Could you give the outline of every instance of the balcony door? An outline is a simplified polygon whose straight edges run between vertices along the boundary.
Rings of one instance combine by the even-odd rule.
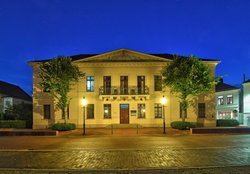
[[[145,94],[145,76],[137,76],[137,82],[138,94]]]
[[[103,88],[104,92],[103,90],[104,94],[105,95],[110,95],[111,93],[111,76],[104,76],[103,79]]]
[[[129,94],[128,93],[128,76],[120,76],[120,94],[125,95]]]

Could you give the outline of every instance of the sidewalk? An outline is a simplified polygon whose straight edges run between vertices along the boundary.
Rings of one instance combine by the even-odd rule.
[[[135,128],[114,128],[113,130],[110,128],[86,128],[85,132],[85,136],[185,136],[190,135],[190,131],[188,130],[179,130],[170,128],[166,128],[166,132],[167,133],[163,134],[163,128],[139,128],[138,130]],[[76,130],[68,131],[60,131],[58,135],[59,136],[83,136],[83,129],[74,129]]]

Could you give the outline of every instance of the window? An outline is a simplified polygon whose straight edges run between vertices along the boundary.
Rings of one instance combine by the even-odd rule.
[[[224,100],[223,96],[218,96],[218,105],[223,105],[224,104]]]
[[[233,96],[231,95],[227,95],[227,104],[233,104]]]
[[[87,107],[87,119],[94,119],[94,104],[88,104]]]
[[[111,117],[111,104],[104,104],[104,118],[106,119],[110,119]]]
[[[146,112],[145,108],[145,104],[138,104],[138,118],[145,118],[145,110]]]
[[[111,93],[111,76],[103,76],[103,81],[104,95],[110,95]]]
[[[205,103],[198,103],[198,117],[201,118],[205,118]]]
[[[86,91],[89,92],[93,92],[94,90],[94,76],[87,76],[86,79]]]
[[[162,104],[158,103],[156,103],[155,102],[154,107],[155,118],[162,118]]]
[[[146,88],[145,83],[145,76],[137,76],[137,82],[138,94],[145,94],[146,90],[145,92],[145,86]]]
[[[182,118],[183,110],[182,112],[181,106],[181,102],[180,105],[180,118]],[[185,114],[185,118],[187,118],[187,109],[185,109],[184,114]]]
[[[44,119],[50,119],[51,117],[51,105],[47,104],[45,104],[44,106],[43,104],[43,109]]]
[[[154,90],[157,91],[162,91],[162,76],[156,75],[154,77]]]

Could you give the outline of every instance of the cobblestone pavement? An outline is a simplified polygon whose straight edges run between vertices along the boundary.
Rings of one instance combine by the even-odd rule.
[[[159,170],[161,174],[162,169],[173,169],[213,167],[238,166],[246,166],[249,170],[250,162],[250,135],[187,135],[183,136],[128,136],[118,137],[108,136],[110,137],[94,136],[85,137],[75,136],[43,137],[0,137],[0,169],[29,169],[74,170],[99,170],[103,171],[110,170],[117,170],[121,171],[126,170],[134,171],[147,169],[152,170]],[[249,173],[245,171],[244,173]]]

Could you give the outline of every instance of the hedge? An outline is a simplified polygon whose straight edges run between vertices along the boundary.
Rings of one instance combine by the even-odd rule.
[[[187,122],[177,121],[173,121],[175,122],[171,122],[171,127],[174,129],[185,130],[189,130],[191,128],[195,128],[196,126],[196,124],[195,123]]]
[[[53,125],[52,124],[52,129],[55,130],[61,131],[74,130],[76,127],[77,126],[73,123],[57,123]]]
[[[239,124],[239,122],[237,120],[233,119],[218,119],[216,122],[216,126],[219,127],[232,127],[240,125]]]
[[[0,120],[0,128],[17,128],[21,129],[26,128],[26,121],[22,120]]]

